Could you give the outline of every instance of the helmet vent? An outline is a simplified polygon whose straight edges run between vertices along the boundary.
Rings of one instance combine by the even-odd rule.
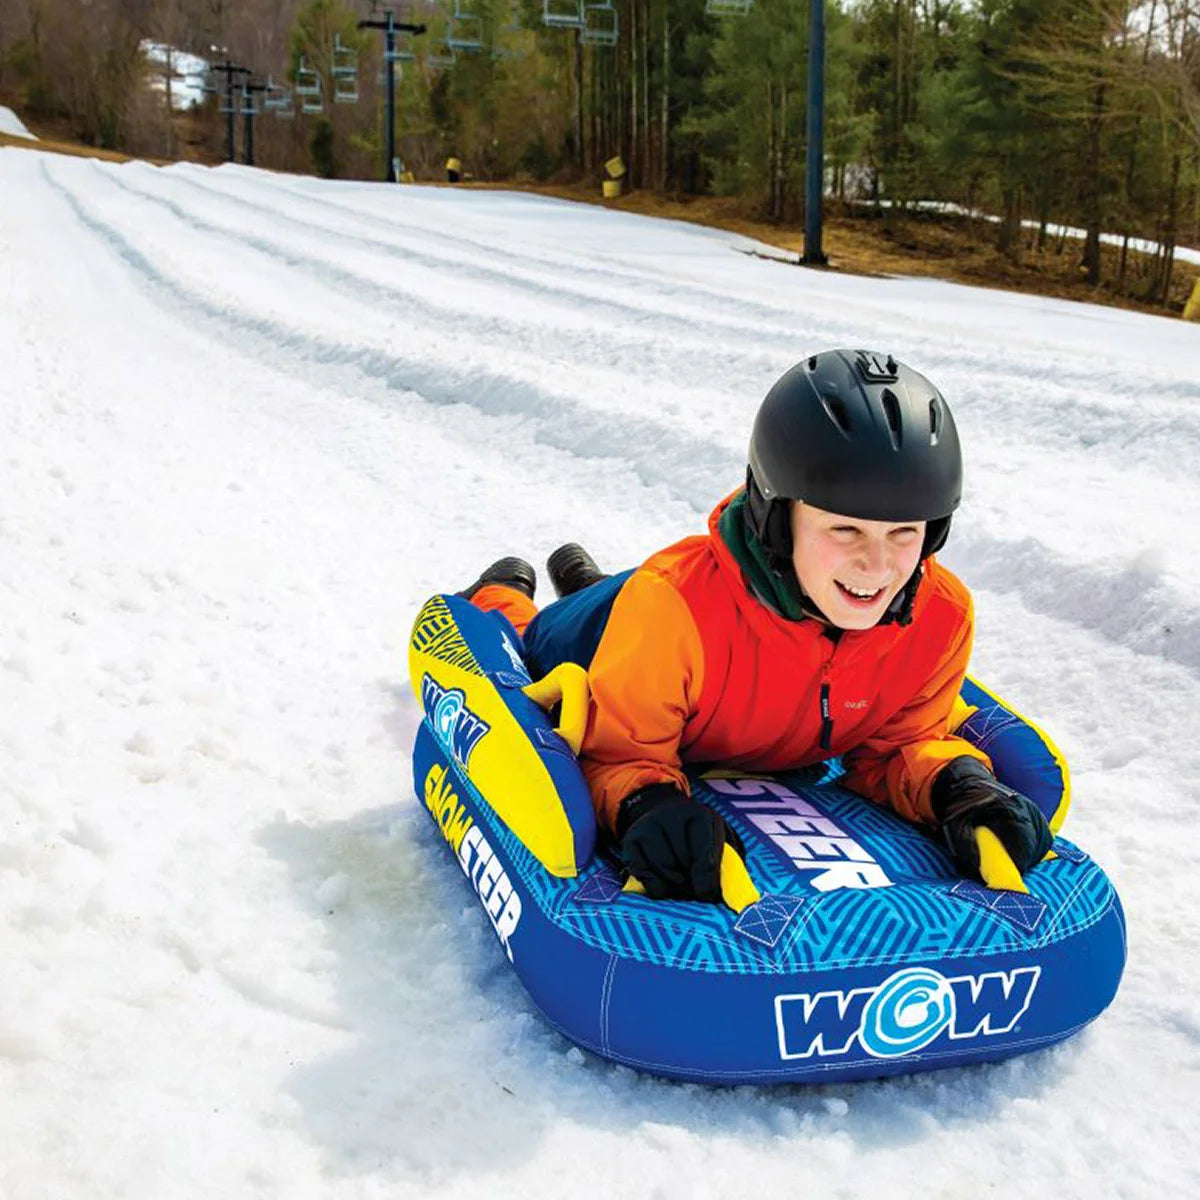
[[[930,426],[930,446],[937,446],[940,440],[942,429],[942,409],[937,398],[932,398],[929,404]]]
[[[882,405],[893,447],[899,449],[902,438],[902,425],[899,399],[890,388],[884,388],[880,395]]]
[[[849,437],[851,433],[851,424],[849,414],[844,401],[840,395],[833,391],[821,393],[821,399],[824,407],[830,418],[835,424],[843,435]]]

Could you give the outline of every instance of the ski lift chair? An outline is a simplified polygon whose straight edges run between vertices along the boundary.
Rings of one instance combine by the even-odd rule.
[[[436,70],[446,69],[453,66],[456,60],[456,51],[448,36],[443,38],[434,40],[428,45],[425,60],[427,66]]]
[[[394,34],[395,46],[389,57],[385,51],[385,60],[389,58],[393,62],[413,62],[416,58],[414,36],[411,32],[403,31],[398,31]]]
[[[345,46],[341,41],[340,34],[335,33],[331,73],[333,81],[334,101],[342,103],[357,103],[359,99],[357,53],[350,47]]]
[[[445,41],[456,51],[476,52],[483,49],[483,25],[480,17],[464,9],[464,0],[455,0],[454,13],[450,16]]]
[[[237,111],[237,115],[253,117],[259,114],[259,102],[257,92],[246,82],[241,87]]]
[[[302,111],[307,114],[320,114],[324,110],[322,83],[320,76],[316,69],[306,66],[305,60],[302,56],[296,71],[295,95],[302,99]]]
[[[710,14],[720,16],[726,15],[739,16],[746,16],[752,6],[753,0],[706,0],[706,11]]]
[[[513,59],[526,57],[528,50],[513,45],[512,41],[522,33],[521,14],[521,6],[519,0],[512,0],[509,17],[497,29],[497,35],[492,44],[492,57],[496,59]]]
[[[584,0],[543,0],[542,22],[546,27],[585,29]]]
[[[584,7],[585,24],[580,36],[583,44],[598,46],[613,46],[617,44],[619,33],[619,17],[610,0],[602,0],[598,3],[587,3]]]
[[[289,119],[294,117],[294,108],[290,89],[274,83],[273,79],[269,76],[267,81],[262,103],[263,111],[273,111],[277,118]]]

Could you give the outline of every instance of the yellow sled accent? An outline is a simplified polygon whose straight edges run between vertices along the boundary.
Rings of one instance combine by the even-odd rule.
[[[590,700],[590,690],[585,669],[576,663],[563,662],[541,679],[522,689],[528,697],[544,709],[548,710],[561,703],[560,723],[555,730],[567,743],[574,754],[578,757],[586,729]]]
[[[1028,889],[1018,869],[996,835],[987,827],[981,827],[976,830],[976,841],[980,857],[980,872],[984,882],[989,888],[1027,893]]]
[[[428,675],[443,692],[460,692],[462,708],[488,728],[469,751],[469,778],[485,801],[548,872],[563,879],[576,876],[581,865],[575,862],[575,837],[551,777],[536,748],[492,680],[483,672],[460,633],[444,598],[436,596],[428,601],[416,618],[409,649],[410,680],[419,701],[424,706],[423,681]],[[442,745],[453,745],[452,730],[433,730]],[[451,716],[457,711],[453,704],[446,707]],[[437,725],[436,715],[430,714],[430,724]],[[468,764],[459,762],[465,772]]]

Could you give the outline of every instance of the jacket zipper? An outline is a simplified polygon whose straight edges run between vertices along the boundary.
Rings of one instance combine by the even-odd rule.
[[[828,659],[822,666],[820,693],[820,709],[822,721],[819,746],[823,750],[829,750],[832,744],[833,724],[831,712],[830,685],[829,679],[830,671],[830,663]]]

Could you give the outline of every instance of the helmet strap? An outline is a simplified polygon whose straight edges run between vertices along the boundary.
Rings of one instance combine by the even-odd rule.
[[[926,533],[921,553],[922,560],[938,552],[944,545],[949,535],[952,517],[948,516],[927,521]]]
[[[918,589],[924,574],[923,560],[914,571],[907,582],[892,601],[879,623],[884,624],[896,623],[903,627],[911,624],[913,617],[913,609]]]
[[[790,517],[790,501],[785,499],[767,500],[763,495],[751,471],[748,467],[746,488],[747,492],[746,519],[751,533],[767,551],[772,569],[778,572],[790,570],[793,548]]]

